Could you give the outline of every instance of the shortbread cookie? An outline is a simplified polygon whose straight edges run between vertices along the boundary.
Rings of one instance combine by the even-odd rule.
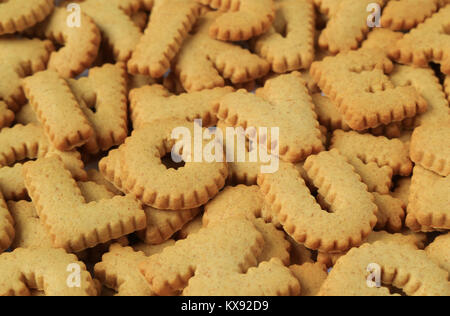
[[[448,5],[433,15],[403,37],[390,52],[390,57],[402,64],[413,64],[420,67],[427,67],[429,62],[439,63],[441,66],[441,71],[446,74],[450,75],[450,55],[448,52],[448,47],[450,44],[450,39],[448,36],[448,21],[450,21],[450,7]]]
[[[435,229],[450,229],[450,176],[444,177],[440,176],[417,165],[414,169],[410,191],[409,202],[407,210],[408,214],[406,220],[406,225],[414,231],[418,231],[422,230],[423,226]]]
[[[317,295],[322,285],[326,279],[328,275],[327,271],[326,266],[320,263],[306,263],[302,265],[293,265],[289,267],[289,268],[298,280],[301,286],[301,296],[307,296],[311,297]]]
[[[409,245],[402,245],[394,243],[378,242],[372,245],[368,244],[356,249],[352,249],[349,253],[338,261],[320,290],[319,295],[328,296],[337,295],[354,296],[380,296],[391,295],[387,286],[392,285],[403,290],[408,296],[446,296],[450,295],[450,286],[448,280],[448,272],[439,268],[439,266],[429,259],[424,251],[418,250]],[[368,268],[371,263],[377,263],[381,268],[381,279],[383,286],[379,288],[367,286]]]
[[[174,210],[189,209],[201,206],[217,194],[224,185],[228,174],[228,169],[223,154],[216,158],[222,158],[222,162],[217,161],[209,163],[204,161],[193,148],[193,139],[184,139],[182,134],[175,135],[176,139],[171,139],[172,132],[178,128],[185,132],[189,132],[190,138],[194,135],[194,124],[181,120],[173,120],[169,122],[160,121],[144,125],[133,133],[118,150],[110,152],[108,156],[100,161],[99,167],[104,176],[123,192],[133,194],[145,204],[160,209],[169,209]],[[180,145],[178,149],[184,148],[183,159],[185,166],[177,170],[166,168],[161,161],[164,156],[174,150],[173,145],[177,146],[176,142]],[[147,135],[152,135],[151,139]],[[215,148],[223,145],[219,144]],[[199,160],[204,162],[194,162]]]
[[[221,87],[225,85],[225,79],[229,79],[234,84],[248,82],[264,76],[268,73],[270,66],[268,62],[256,55],[252,54],[247,50],[237,45],[232,44],[213,39],[208,35],[210,26],[214,23],[216,18],[222,15],[218,12],[210,12],[200,18],[193,34],[188,36],[183,45],[174,63],[174,70],[176,74],[180,79],[185,90],[190,92],[217,87]]]
[[[447,125],[450,120],[450,109],[448,101],[447,101],[441,85],[439,79],[431,68],[419,68],[412,66],[400,65],[396,65],[393,71],[390,75],[392,82],[397,86],[404,86],[411,85],[417,90],[428,103],[428,110],[424,113],[414,118],[413,128],[420,125]]]
[[[48,68],[57,71],[63,78],[72,78],[82,73],[85,69],[90,67],[95,60],[100,46],[101,37],[100,32],[96,25],[89,16],[85,15],[81,10],[80,23],[80,27],[74,27],[67,23],[68,15],[66,7],[57,7],[49,17],[43,22],[37,25],[30,33],[46,38],[63,47],[51,54],[48,64]]]
[[[6,126],[8,126],[13,122],[15,117],[14,112],[10,111],[6,103],[2,101],[0,101],[0,129],[1,129]]]
[[[25,93],[44,128],[46,134],[56,148],[63,151],[67,151],[82,145],[87,142],[94,132],[91,126],[79,106],[66,81],[55,72],[51,70],[46,70],[23,80]],[[70,116],[70,120],[66,119]]]
[[[105,177],[96,169],[91,169],[87,171],[87,180],[90,181],[97,183],[97,184],[105,186],[108,190],[116,195],[123,195],[123,193],[115,187],[112,183],[105,179]]]
[[[15,226],[14,218],[10,215],[9,209],[4,199],[3,195],[0,190],[0,253],[9,248],[14,239],[15,235],[15,229],[14,224]]]
[[[427,103],[413,87],[395,87],[387,76],[393,69],[393,65],[381,49],[363,48],[359,50],[340,54],[334,57],[327,57],[322,62],[313,62],[310,72],[314,79],[322,90],[333,102],[337,106],[345,121],[352,129],[360,131],[395,122],[399,122],[407,118],[411,118],[427,110]]]
[[[135,251],[139,251],[144,253],[147,257],[149,257],[155,254],[162,252],[163,249],[167,247],[175,245],[176,241],[174,239],[170,239],[162,243],[157,245],[153,245],[145,244],[144,242],[140,242],[136,243],[131,246]]]
[[[0,35],[9,34],[22,31],[33,26],[42,21],[52,12],[54,5],[54,0],[37,0],[33,1],[25,0],[8,0],[0,2]]]
[[[87,270],[85,264],[79,261],[75,255],[66,253],[63,249],[40,248],[26,249],[20,248],[11,253],[5,253],[0,256],[0,269],[2,275],[0,285],[0,296],[30,296],[33,289],[43,291],[46,296],[96,296],[98,292],[96,284]],[[70,276],[72,271],[80,271],[79,287],[76,283],[76,279],[71,280]],[[74,282],[74,287],[70,282]]]
[[[218,16],[209,28],[209,32],[210,36],[216,39],[224,41],[245,41],[253,37],[263,34],[270,28],[275,17],[275,9],[273,0],[212,0],[195,0],[202,4],[207,5],[214,9],[227,12],[222,15]]]
[[[409,197],[411,181],[411,178],[407,177],[409,178],[404,177],[406,178],[401,178],[397,180],[395,188],[391,194],[394,198],[402,200],[405,205],[408,206],[409,202]]]
[[[78,187],[70,174],[59,159],[53,158],[43,158],[34,162],[30,162],[24,165],[25,184],[36,208],[39,217],[50,233],[54,246],[63,248],[72,252],[77,252],[120,237],[145,228],[146,222],[145,215],[139,202],[132,197],[117,196],[112,199],[87,204]],[[64,222],[60,218],[65,218]]]
[[[82,110],[94,130],[94,135],[87,142],[84,147],[88,153],[96,153],[107,150],[114,146],[120,145],[128,135],[127,120],[127,76],[123,63],[118,63],[117,65],[105,64],[102,67],[90,68],[88,77],[84,77],[78,80],[69,80],[68,83]]]
[[[291,245],[290,250],[290,263],[293,265],[302,265],[305,263],[313,263],[313,253],[303,245],[295,241],[292,237],[287,234],[284,235],[286,235],[286,239],[290,242]]]
[[[264,241],[264,248],[262,252],[258,257],[258,262],[268,261],[273,258],[277,258],[281,260],[284,265],[288,265],[290,261],[289,254],[290,243],[285,238],[283,232],[277,230],[275,225],[270,222],[275,216],[271,212],[265,213],[266,209],[263,208],[264,203],[263,198],[257,186],[247,187],[242,185],[235,187],[228,187],[223,191],[212,201],[205,205],[205,212],[203,218],[203,227],[218,224],[231,218],[244,218],[252,221],[258,231],[263,235]]]
[[[169,70],[171,62],[178,52],[184,40],[192,28],[200,14],[201,6],[194,0],[168,0],[156,2],[152,10],[149,23],[144,33],[132,54],[132,56],[128,63],[128,69],[130,73],[137,74],[148,75],[155,78],[160,78]]]
[[[8,207],[15,223],[15,228],[16,234],[13,242],[11,245],[11,249],[22,248],[54,248],[50,234],[42,224],[37,214],[33,203],[25,201],[17,201],[19,202],[8,201]],[[103,186],[92,182],[77,182],[78,186],[87,203],[94,201],[99,201],[103,199],[111,199],[114,195]]]
[[[326,96],[320,93],[312,94],[312,99],[315,106],[315,111],[317,114],[319,122],[322,126],[324,126],[329,130],[333,131],[337,129],[348,131],[351,129],[348,125],[344,120],[341,114],[338,109],[330,99]]]
[[[450,273],[450,235],[448,232],[447,234],[439,236],[426,248],[426,252],[429,257],[438,264],[443,269]]]
[[[177,240],[182,239],[186,239],[189,235],[197,233],[203,226],[203,218],[202,214],[199,214],[192,220],[187,223],[177,232],[176,237]]]
[[[377,224],[375,228],[379,230],[385,229],[390,232],[400,232],[403,227],[403,223],[406,216],[406,206],[403,201],[392,197],[391,195],[385,194],[380,194],[375,192],[373,194],[375,198],[375,203],[378,207],[378,211],[377,216],[378,220]]]
[[[28,159],[34,159],[52,156],[59,156],[63,161],[65,166],[72,174],[75,179],[80,180],[86,180],[87,175],[84,169],[84,164],[81,160],[81,155],[76,151],[64,152],[56,150],[49,142],[41,126],[34,124],[29,124],[25,126],[17,124],[13,127],[3,129],[0,133],[0,187],[7,200],[18,200],[27,198],[27,193],[22,174],[22,165],[21,161]]]
[[[388,166],[392,169],[395,175],[407,176],[411,174],[412,168],[412,164],[406,147],[400,140],[396,139],[390,140],[383,136],[378,137],[368,134],[361,134],[354,132],[335,131],[333,135],[331,148],[335,148],[339,150],[340,153],[347,157],[357,157],[367,164],[372,162],[376,163],[379,167]]]
[[[15,123],[21,124],[23,125],[27,125],[32,123],[39,124],[39,121],[30,103],[27,103],[21,107],[19,111],[20,112],[15,113],[15,117],[14,119]]]
[[[145,30],[148,23],[149,14],[147,12],[143,11],[139,11],[131,15],[131,18],[133,22],[136,26],[138,26],[142,33]]]
[[[343,0],[313,0],[314,3],[318,8],[321,13],[328,16],[328,17],[332,17],[337,12],[341,2],[343,2]]]
[[[301,69],[308,69],[314,58],[314,5],[308,0],[276,0],[277,11],[273,27],[269,31],[258,38],[254,44],[254,50],[261,56],[270,62],[273,72],[278,73]]]
[[[404,34],[400,32],[396,32],[389,29],[383,28],[377,28],[369,32],[366,40],[362,43],[361,47],[365,49],[376,49],[381,50],[387,55],[389,51],[404,35]]]
[[[395,31],[406,31],[415,27],[436,12],[439,8],[439,4],[440,0],[402,0],[398,1],[389,1],[383,11],[381,19],[381,26],[384,28],[389,28]]]
[[[162,253],[152,256],[140,265],[141,271],[154,290],[158,295],[167,294],[182,290],[184,295],[283,295],[298,294],[300,290],[298,282],[289,271],[279,260],[263,263],[257,268],[249,268],[256,265],[258,256],[261,252],[264,245],[263,237],[249,221],[240,219],[231,219],[203,229],[184,240],[178,241],[174,246],[166,248]]]
[[[138,269],[138,265],[147,259],[147,257],[143,252],[135,251],[130,247],[123,247],[118,244],[113,244],[110,247],[110,251],[103,255],[102,261],[96,264],[94,268],[96,278],[100,280],[102,284],[116,292],[118,296],[154,296],[155,294],[148,283]]]
[[[202,126],[212,126],[217,122],[217,118],[212,111],[213,105],[217,104],[223,96],[233,91],[233,88],[229,87],[206,90],[178,95],[173,95],[162,86],[158,85],[151,85],[130,91],[130,111],[134,129],[139,129],[142,125],[156,121],[165,121],[173,119],[186,119],[191,122],[195,119],[202,119]]]
[[[19,110],[20,105],[24,104],[26,100],[22,87],[21,79],[32,74],[45,69],[51,53],[55,49],[50,41],[41,41],[37,39],[30,39],[11,37],[2,37],[0,40],[0,71],[4,77],[9,79],[0,81],[0,100],[3,100],[11,110],[15,111]]]
[[[170,238],[186,224],[190,221],[200,212],[200,208],[173,211],[169,210],[158,210],[148,206],[144,208],[147,220],[147,224],[145,230],[140,231],[137,233],[138,237],[146,243],[151,245],[160,244],[166,241]]]
[[[447,116],[447,124],[443,125],[443,126],[428,124],[415,129],[411,139],[410,152],[412,161],[419,165],[444,177],[450,176],[450,115]]]
[[[319,188],[319,192],[330,206],[331,214],[323,210],[315,200],[299,173],[294,166],[287,164],[281,164],[279,171],[273,174],[263,174],[258,177],[258,182],[267,202],[271,204],[274,211],[278,213],[279,219],[287,233],[293,237],[297,242],[304,243],[308,248],[325,252],[341,252],[362,244],[364,239],[371,233],[377,222],[377,208],[373,201],[373,197],[367,190],[367,186],[361,182],[359,175],[355,171],[351,164],[335,150],[308,157],[304,165],[309,177],[314,181],[314,185]],[[352,192],[350,197],[348,192]]]
[[[267,81],[263,89],[259,91],[257,96],[253,95],[242,90],[225,96],[214,110],[218,117],[228,125],[241,127],[245,129],[251,127],[258,129],[260,127],[279,127],[279,140],[268,139],[271,135],[262,135],[258,130],[258,135],[261,141],[265,137],[267,152],[279,146],[279,155],[283,160],[291,162],[300,162],[310,155],[320,152],[324,149],[321,137],[321,133],[314,109],[314,105],[303,80],[300,74],[296,73],[282,75]]]
[[[321,48],[329,50],[332,54],[357,49],[360,43],[369,31],[369,27],[367,21],[369,13],[367,11],[368,5],[374,3],[383,6],[385,0],[342,0],[337,6],[330,18],[325,29],[322,32],[319,39],[319,45]]]
[[[424,249],[427,241],[427,235],[424,233],[419,233],[405,232],[392,234],[385,231],[380,231],[378,232],[374,231],[369,235],[365,241],[365,243],[369,244],[373,244],[376,242],[390,242],[397,243],[401,245],[407,244],[413,246],[417,249]],[[334,254],[322,253],[318,252],[317,261],[324,264],[328,267],[333,267],[340,258],[346,254],[344,253],[338,253]]]
[[[129,75],[128,78],[128,90],[130,91],[134,89],[143,87],[149,85],[157,84],[160,83],[160,79],[155,79],[149,76],[141,75]]]
[[[134,24],[130,16],[138,11],[144,4],[149,10],[153,1],[143,0],[86,0],[80,3],[81,11],[91,17],[100,30],[104,39],[111,48],[116,61],[126,61],[130,58],[133,51],[139,42],[142,34],[138,26]]]

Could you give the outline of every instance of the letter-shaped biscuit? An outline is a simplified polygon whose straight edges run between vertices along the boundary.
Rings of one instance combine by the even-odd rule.
[[[48,137],[56,148],[63,151],[67,151],[80,146],[87,142],[94,132],[88,121],[71,91],[66,81],[55,72],[51,70],[46,70],[23,80],[25,93],[31,104]]]
[[[188,92],[197,91],[210,88],[221,87],[225,85],[224,79],[230,79],[233,84],[248,82],[266,75],[270,68],[269,63],[260,57],[237,45],[216,40],[211,38],[208,33],[209,28],[214,22],[216,17],[220,16],[221,12],[210,12],[199,18],[198,24],[193,35],[189,35],[185,41],[174,63],[174,68],[175,72],[180,79],[183,86]]]
[[[14,220],[9,211],[6,203],[4,199],[3,195],[0,190],[0,253],[9,248],[15,237]]]
[[[409,202],[407,210],[408,214],[406,220],[406,225],[414,231],[428,230],[432,229],[439,230],[446,230],[450,229],[450,176],[444,177],[440,176],[417,165],[415,165],[410,190]]]
[[[0,296],[31,296],[30,290],[42,290],[46,296],[96,296],[98,293],[96,284],[87,270],[85,264],[78,260],[75,255],[66,253],[63,249],[41,248],[28,249],[20,248],[11,253],[5,253],[0,256]],[[69,269],[71,265],[75,265],[79,267],[80,271],[80,286],[68,286],[71,273]]]
[[[383,14],[381,18],[381,26],[384,28],[389,28],[395,31],[407,31],[415,27],[436,12],[439,8],[439,4],[440,0],[397,0],[395,1],[389,1],[383,11]]]
[[[272,0],[197,0],[199,3],[210,6],[211,8],[226,12],[222,15],[217,17],[213,24],[209,28],[209,32],[210,36],[216,39],[224,41],[245,41],[251,38],[265,33],[270,27],[275,16],[275,8]]]
[[[441,71],[446,74],[450,75],[450,54],[449,50],[450,44],[450,6],[447,5],[440,10],[408,33],[402,39],[397,42],[396,46],[391,49],[390,53],[390,57],[402,64],[413,64],[420,67],[427,67],[430,61],[441,64]]]
[[[381,49],[367,47],[359,50],[340,54],[333,57],[326,57],[322,62],[313,62],[310,72],[314,79],[322,90],[333,102],[338,108],[347,123],[352,129],[360,131],[370,128],[374,128],[383,124],[386,125],[392,122],[398,122],[407,118],[411,118],[427,110],[427,103],[413,87],[395,87],[387,76],[393,69],[393,65]]]
[[[130,91],[130,109],[133,126],[136,129],[145,124],[154,121],[162,121],[174,119],[186,119],[189,121],[194,121],[194,119],[202,119],[203,126],[210,126],[216,123],[217,119],[212,110],[213,105],[219,102],[222,97],[234,90],[230,87],[219,88],[204,90],[198,92],[186,93],[179,95],[173,95],[163,87],[159,85],[151,85]]]
[[[201,6],[194,0],[165,0],[156,2],[151,14],[149,23],[144,33],[136,47],[128,64],[129,73],[136,74],[148,75],[154,78],[160,78],[169,70],[171,62],[178,52],[184,40],[192,28],[200,14]]]
[[[271,63],[272,70],[277,73],[283,73],[294,70],[303,69],[308,69],[314,58],[314,7],[310,0],[278,0],[276,3],[278,8],[274,24],[272,28],[266,33],[261,36],[255,41],[254,48],[257,53]]]
[[[159,121],[145,125],[133,132],[132,136],[126,139],[124,144],[120,146],[118,150],[111,151],[107,157],[102,159],[99,164],[100,170],[104,176],[123,192],[133,194],[145,204],[158,209],[167,209],[172,210],[189,209],[201,206],[216,195],[223,186],[228,175],[228,169],[225,161],[204,162],[203,151],[199,151],[195,154],[197,146],[193,142],[201,143],[198,139],[199,135],[195,135],[194,123],[189,123],[183,120],[173,120],[169,122]],[[177,169],[169,169],[162,163],[161,158],[172,151],[176,140],[171,138],[171,134],[178,131],[183,132],[183,135],[175,135],[185,154],[186,154],[184,167]],[[202,154],[199,158],[197,154]]]
[[[263,237],[255,228],[251,222],[244,219],[230,219],[217,225],[201,229],[198,233],[190,235],[186,239],[178,241],[175,245],[164,249],[162,253],[152,256],[140,265],[141,271],[154,290],[158,295],[169,294],[182,289],[184,295],[254,295],[299,294],[299,284],[284,275],[277,275],[286,270],[278,260],[275,267],[271,267],[272,263],[268,264],[268,269],[249,269],[257,264],[257,257],[261,252],[264,245]],[[284,282],[277,282],[278,276]],[[273,269],[271,274],[269,268]]]
[[[323,150],[322,136],[314,109],[314,105],[306,87],[305,83],[300,74],[296,72],[291,74],[281,75],[266,82],[264,89],[258,91],[256,96],[242,90],[225,96],[214,109],[219,119],[231,126],[239,126],[245,128],[252,127],[258,130],[260,126],[269,129],[273,127],[279,127],[279,140],[270,140],[270,149],[279,146],[279,154],[282,159],[289,162],[300,162],[310,155],[317,153]]]
[[[54,5],[54,0],[35,0],[31,1],[27,0],[8,0],[0,2],[0,35],[9,34],[22,31],[33,26],[42,21],[52,12]]]
[[[70,79],[68,82],[71,89],[78,101],[84,114],[92,126],[94,134],[87,142],[84,147],[89,153],[96,153],[107,150],[114,146],[121,145],[128,134],[127,121],[127,76],[123,63],[116,64],[118,65],[104,64],[103,66],[89,69],[89,77],[84,77],[77,80]]]
[[[306,160],[305,167],[309,178],[313,180],[315,186],[319,188],[319,192],[330,207],[331,214],[323,210],[316,201],[297,170],[293,165],[281,164],[279,171],[273,174],[263,174],[258,177],[258,182],[267,201],[278,214],[279,219],[287,233],[299,243],[304,243],[306,247],[324,252],[344,251],[362,244],[364,239],[372,232],[377,222],[377,208],[373,201],[373,196],[367,191],[367,187],[355,171],[351,164],[335,150],[328,152],[323,152],[315,156],[311,156]]]
[[[326,49],[333,54],[338,54],[336,53],[357,49],[360,43],[369,31],[369,27],[367,21],[368,14],[367,9],[368,5],[374,3],[383,6],[386,0],[343,0],[338,4],[336,4],[336,8],[332,10],[331,15],[326,27],[319,36],[319,45],[322,49]]]
[[[427,255],[434,261],[439,264],[440,267],[450,273],[450,234],[448,233],[437,237],[426,249]]]
[[[67,24],[67,20],[69,14],[65,7],[57,7],[53,12],[48,19],[41,23],[31,30],[31,33],[36,34],[40,37],[45,37],[60,45],[64,46],[57,51],[52,53],[48,65],[48,69],[56,70],[63,78],[70,78],[80,74],[87,68],[89,68],[95,60],[100,46],[101,38],[100,32],[92,19],[81,11],[80,27],[73,27]]]
[[[439,268],[439,266],[429,259],[424,251],[415,249],[413,246],[393,243],[378,242],[372,245],[366,244],[359,248],[352,249],[349,253],[338,261],[320,290],[319,295],[326,296],[342,295],[345,296],[386,296],[390,295],[388,287],[372,288],[367,285],[368,274],[367,269],[371,263],[377,263],[381,268],[381,283],[387,286],[392,285],[403,290],[409,296],[450,296],[450,286],[448,280],[448,272]]]
[[[13,122],[15,115],[13,114],[15,113],[10,110],[9,109],[6,103],[2,101],[0,101],[0,129],[1,129],[6,126],[8,126]]]
[[[55,247],[61,247],[71,252],[78,252],[95,246],[145,228],[146,219],[140,203],[130,196],[117,196],[112,199],[95,202],[87,203],[79,188],[60,160],[56,158],[43,158],[34,162],[30,162],[24,165],[24,174],[26,186],[35,206],[40,219],[47,228],[51,236]]]
[[[3,100],[11,110],[15,111],[19,110],[20,106],[26,102],[26,99],[22,87],[21,79],[32,74],[45,69],[51,52],[55,49],[50,41],[41,41],[37,39],[29,39],[4,37],[0,39],[0,72],[4,78],[8,78],[8,80],[0,80],[0,100]]]

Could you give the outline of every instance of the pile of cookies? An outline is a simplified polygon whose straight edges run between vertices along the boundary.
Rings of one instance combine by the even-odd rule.
[[[0,232],[0,295],[126,295],[149,296],[172,295],[204,296],[341,295],[450,295],[450,0],[90,0],[68,1],[38,0],[4,0],[0,2]],[[192,135],[208,135],[200,139],[194,137],[180,146],[179,130]],[[199,148],[213,152],[215,159],[198,160]],[[276,170],[263,169],[276,160]],[[240,138],[242,146],[227,146]],[[276,128],[278,136],[263,131]],[[266,148],[265,159],[257,147]],[[229,135],[228,130],[245,131]]]

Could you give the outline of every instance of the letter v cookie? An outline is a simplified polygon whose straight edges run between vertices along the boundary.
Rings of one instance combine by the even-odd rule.
[[[55,147],[60,150],[65,151],[78,147],[87,142],[94,132],[91,126],[79,106],[66,81],[55,72],[51,70],[47,70],[26,78],[23,82],[25,93],[31,104],[48,137]]]
[[[174,119],[186,119],[191,122],[197,119],[201,119],[203,126],[209,126],[213,125],[218,121],[215,115],[212,111],[212,106],[220,101],[221,98],[227,94],[233,92],[233,88],[229,87],[209,89],[196,92],[173,95],[162,86],[158,85],[151,85],[130,91],[130,111],[134,129],[137,129],[145,124],[154,121],[162,121]]]
[[[420,67],[427,67],[430,61],[441,64],[441,71],[450,76],[450,6],[447,5],[408,33],[402,39],[397,42],[396,46],[392,48],[389,54],[391,58],[400,63],[405,64],[413,64]]]
[[[87,204],[80,190],[70,174],[58,158],[43,158],[34,162],[30,162],[24,165],[24,174],[26,187],[35,205],[37,213],[51,235],[54,246],[63,248],[71,252],[78,252],[145,228],[146,219],[140,203],[130,196],[117,196],[112,199]]]
[[[296,241],[311,249],[323,252],[341,252],[362,244],[364,240],[373,230],[377,222],[377,209],[373,197],[367,190],[367,186],[363,183],[351,164],[335,150],[308,157],[305,163],[305,167],[308,177],[312,179],[320,194],[330,207],[330,213],[323,210],[312,195],[297,169],[293,165],[282,163],[278,172],[271,174],[261,174],[258,178],[258,184],[267,201],[276,213],[286,232]]]
[[[54,5],[54,0],[35,0],[31,1],[27,0],[7,0],[0,2],[0,35],[9,34],[22,31],[33,26],[42,21],[52,12]]]
[[[90,67],[95,60],[97,56],[101,40],[100,32],[93,20],[81,11],[80,22],[80,27],[76,27],[70,26],[67,22],[69,15],[65,7],[57,7],[49,17],[48,19],[34,27],[30,32],[39,36],[50,40],[63,47],[51,54],[48,64],[48,68],[57,71],[63,78],[71,78],[82,73],[85,69]]]
[[[273,27],[266,33],[254,41],[254,49],[256,53],[270,62],[274,72],[279,73],[283,73],[294,70],[303,69],[308,69],[314,58],[314,7],[310,0],[276,0],[277,11]]]
[[[0,72],[4,78],[8,78],[8,80],[0,80],[0,100],[3,100],[11,110],[15,111],[19,110],[20,105],[24,104],[26,100],[22,87],[21,79],[34,73],[45,69],[51,52],[55,49],[50,41],[43,41],[36,39],[29,39],[8,37],[4,37],[0,39]]]
[[[314,105],[307,89],[304,81],[299,73],[295,72],[291,74],[283,75],[267,81],[264,88],[258,92],[256,96],[243,90],[229,94],[223,98],[219,104],[214,107],[214,111],[219,119],[231,126],[239,126],[245,129],[249,127],[257,128],[264,127],[269,129],[273,127],[279,127],[279,140],[268,140],[272,149],[279,146],[279,154],[282,159],[289,162],[298,162],[303,160],[311,154],[320,152],[323,148],[317,116],[314,111]]]
[[[216,39],[224,41],[245,41],[251,38],[265,33],[270,27],[275,16],[275,8],[272,0],[197,0],[199,3],[210,6],[211,8],[226,12],[222,15],[217,17],[213,24],[210,26],[209,31],[210,36]]]
[[[131,74],[137,74],[148,75],[154,78],[160,78],[169,70],[171,62],[178,52],[184,40],[200,15],[201,7],[195,0],[166,0],[156,2],[152,10],[149,23],[144,33],[136,47],[128,64],[128,69]]]
[[[332,57],[326,57],[322,62],[313,62],[310,72],[314,79],[322,90],[336,105],[347,123],[353,129],[359,131],[401,121],[407,118],[411,118],[427,110],[427,103],[412,86],[396,87],[387,76],[393,69],[393,64],[381,49],[367,47],[359,50],[340,54]]]
[[[94,134],[83,147],[90,153],[96,153],[107,150],[114,146],[120,145],[128,135],[127,106],[127,76],[123,62],[116,65],[104,64],[103,66],[90,69],[88,77],[84,77],[77,80],[69,79],[68,83],[72,91],[79,103],[84,114],[93,128]]]
[[[221,16],[221,12],[208,12],[199,19],[192,35],[189,35],[185,41],[174,63],[174,69],[182,84],[186,91],[191,92],[211,88],[224,86],[225,83],[224,79],[230,79],[233,84],[248,82],[264,76],[269,72],[270,66],[267,61],[239,46],[213,39],[209,36],[208,31],[210,27],[214,22],[217,17]]]

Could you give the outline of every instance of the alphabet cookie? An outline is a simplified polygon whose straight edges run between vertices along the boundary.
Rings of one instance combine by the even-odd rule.
[[[222,157],[222,162],[195,162],[193,146],[194,124],[181,120],[173,120],[169,122],[158,121],[151,124],[147,124],[134,132],[117,151],[111,151],[108,157],[101,160],[99,165],[101,173],[118,188],[124,192],[133,194],[145,204],[154,208],[175,210],[190,209],[201,206],[217,194],[224,185],[228,174],[227,166]],[[183,134],[176,136],[190,156],[184,158],[185,166],[177,170],[173,169],[168,169],[161,163],[161,158],[171,151],[176,141],[170,137],[175,128],[180,128]],[[188,134],[190,139],[185,139],[184,132]],[[147,135],[153,135],[151,139]]]
[[[7,205],[4,199],[3,195],[0,190],[0,253],[9,248],[14,239],[15,235],[14,220],[10,213]]]
[[[33,248],[29,249],[21,248],[13,252],[0,255],[0,268],[1,272],[0,293],[1,296],[31,296],[31,290],[37,290],[48,296],[95,296],[98,294],[97,285],[86,268],[85,264],[79,261],[75,255],[66,253],[63,249],[41,248]],[[75,278],[73,282],[79,281],[79,286],[74,282],[74,286],[68,286],[71,276],[68,270],[72,266],[77,267],[79,272],[79,278]]]
[[[20,105],[24,104],[26,100],[22,87],[22,78],[32,74],[46,69],[46,65],[49,59],[50,55],[54,48],[50,41],[43,41],[36,39],[30,39],[10,37],[2,37],[0,40],[0,72],[9,80],[2,80],[0,83],[0,100],[3,100],[11,110],[15,111],[19,110]]]
[[[294,70],[303,69],[308,69],[314,58],[314,8],[312,3],[308,0],[276,0],[277,11],[274,23],[267,33],[264,34],[254,41],[254,49],[258,54],[270,62],[272,69],[275,73],[283,73]]]
[[[46,38],[58,45],[64,46],[51,54],[48,64],[48,68],[57,71],[63,78],[72,78],[82,73],[85,69],[90,67],[95,60],[100,46],[101,37],[100,32],[96,25],[89,16],[85,15],[81,10],[80,23],[80,27],[72,27],[67,23],[68,13],[65,7],[56,7],[52,14],[43,22],[34,27],[30,33],[35,34],[40,37]]]
[[[450,40],[448,37],[448,22],[450,19],[450,6],[447,5],[408,33],[402,39],[397,42],[396,46],[392,48],[389,54],[391,58],[402,64],[413,64],[420,67],[427,67],[429,62],[439,63],[441,66],[441,71],[449,76],[450,72],[450,56],[447,50]]]
[[[272,205],[272,210],[278,213],[278,217],[287,233],[300,243],[304,243],[308,248],[325,252],[341,252],[362,244],[364,239],[371,233],[377,222],[377,208],[373,201],[373,197],[367,190],[367,186],[362,183],[359,176],[345,158],[339,154],[337,150],[333,150],[308,157],[305,164],[305,168],[309,177],[313,180],[315,186],[319,188],[319,192],[330,206],[331,214],[324,211],[311,194],[304,181],[295,167],[288,164],[281,164],[278,172],[271,174],[266,174],[258,176],[258,183],[268,203]],[[351,199],[348,194],[349,189],[352,193]]]
[[[38,0],[34,1],[20,0],[11,0],[9,1],[3,1],[0,4],[0,35],[9,34],[22,31],[35,25],[43,20],[52,12],[54,5],[54,0]]]
[[[450,273],[450,237],[449,233],[439,236],[426,248],[426,252],[428,256],[434,261],[439,264],[440,267]]]
[[[439,4],[440,0],[401,0],[399,1],[389,1],[383,11],[383,14],[381,18],[381,26],[384,28],[389,28],[395,31],[406,31],[415,27],[436,12],[439,8]]]
[[[44,128],[46,134],[55,147],[60,150],[65,151],[78,147],[87,142],[94,132],[91,126],[79,106],[66,81],[55,72],[51,70],[45,70],[23,80],[25,93]],[[70,116],[70,120],[65,119]]]
[[[258,91],[256,96],[242,90],[228,95],[223,98],[218,106],[214,107],[214,113],[217,113],[217,117],[228,125],[234,126],[259,128],[260,127],[279,127],[279,141],[267,139],[267,149],[271,150],[279,146],[279,154],[282,159],[289,162],[298,162],[304,160],[307,156],[320,152],[323,148],[319,126],[312,101],[304,82],[299,73],[295,73],[279,76],[266,82],[264,89]],[[258,130],[258,137],[263,137]]]
[[[158,295],[167,294],[182,290],[184,295],[208,295],[213,293],[219,295],[280,295],[298,294],[300,290],[298,282],[287,268],[283,266],[279,260],[262,263],[258,268],[248,269],[257,264],[257,257],[261,252],[264,245],[263,237],[249,221],[241,219],[230,219],[219,224],[205,228],[183,240],[177,242],[174,246],[165,248],[162,253],[153,256],[141,263],[140,269],[146,279]]]
[[[450,286],[448,280],[448,272],[439,268],[439,266],[429,259],[424,251],[418,250],[409,245],[402,245],[395,243],[378,242],[372,245],[368,244],[352,249],[348,254],[339,260],[322,286],[319,295],[326,296],[338,295],[349,296],[357,295],[374,296],[386,296],[391,294],[387,286],[392,285],[403,290],[408,296],[446,296],[450,295]],[[367,286],[367,278],[368,274],[367,269],[370,263],[377,263],[381,268],[381,283],[386,286],[378,287],[371,287]]]
[[[0,129],[11,124],[15,117],[14,112],[10,111],[6,103],[2,101],[0,101]]]
[[[157,1],[152,10],[149,23],[144,33],[132,54],[132,56],[128,63],[128,69],[130,73],[137,74],[148,75],[155,78],[160,78],[169,70],[171,62],[178,52],[184,40],[200,15],[201,7],[195,0],[170,0],[168,1]]]
[[[63,248],[71,252],[77,252],[120,237],[145,228],[146,219],[140,203],[130,196],[117,196],[111,199],[87,204],[75,182],[60,160],[55,158],[43,158],[34,162],[30,162],[24,165],[25,184],[35,206],[38,215],[50,233],[54,246]]]
[[[338,108],[348,125],[353,129],[359,131],[384,125],[394,122],[399,122],[407,118],[411,118],[427,110],[427,103],[413,87],[396,87],[389,79],[387,75],[393,70],[393,65],[381,49],[363,48],[357,51],[343,53],[333,57],[326,57],[322,62],[314,62],[311,67],[310,72],[314,79],[322,90],[333,102]]]
[[[275,16],[275,9],[273,0],[221,0],[217,1],[213,0],[195,0],[200,3],[211,7],[211,8],[226,12],[222,15],[218,16],[209,28],[209,32],[210,36],[216,39],[224,41],[245,41],[251,38],[265,33],[271,26]]]
[[[187,37],[174,63],[174,70],[176,74],[180,79],[184,89],[190,92],[217,87],[222,87],[226,84],[224,79],[229,79],[233,84],[237,84],[251,81],[264,76],[269,72],[270,66],[268,62],[258,56],[251,53],[247,50],[237,45],[220,41],[209,37],[209,28],[222,13],[216,12],[209,12],[199,18],[198,24],[194,29],[194,33]]]

